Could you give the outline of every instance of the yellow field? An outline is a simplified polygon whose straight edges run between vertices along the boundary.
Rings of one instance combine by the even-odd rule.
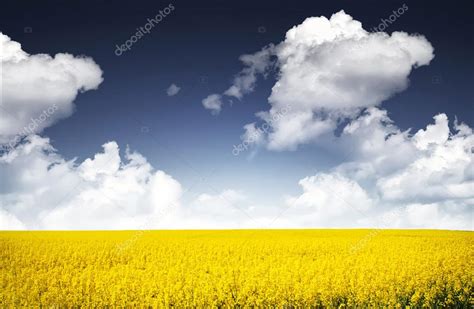
[[[1,276],[0,307],[38,306],[71,307],[123,306],[184,307],[274,306],[283,307],[337,307],[344,304],[348,307],[420,307],[424,305],[431,307],[471,307],[474,303],[474,233],[441,231],[313,230],[270,230],[264,231],[247,230],[243,231],[65,232],[0,232]]]

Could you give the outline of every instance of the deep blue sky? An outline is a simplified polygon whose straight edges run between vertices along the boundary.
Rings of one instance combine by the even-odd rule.
[[[173,175],[186,187],[192,186],[197,179],[214,172],[207,182],[217,189],[234,188],[253,194],[257,203],[258,196],[269,195],[274,191],[291,193],[298,191],[297,180],[333,165],[339,156],[308,145],[296,152],[262,152],[251,161],[244,155],[235,158],[231,153],[232,145],[239,143],[243,125],[255,120],[253,113],[269,108],[267,101],[274,80],[260,81],[255,92],[223,111],[217,118],[202,107],[201,100],[209,94],[227,89],[234,74],[240,70],[239,55],[254,52],[269,43],[278,43],[283,40],[286,31],[311,16],[329,16],[342,8],[369,29],[379,24],[380,20],[405,3],[410,9],[386,31],[401,31],[424,34],[435,48],[435,57],[430,65],[416,70],[410,75],[411,85],[407,90],[383,104],[396,124],[403,129],[424,127],[436,113],[444,112],[453,120],[455,115],[472,127],[474,123],[473,98],[473,1],[382,1],[296,1],[278,3],[274,1],[141,1],[123,2],[103,1],[3,1],[0,13],[0,30],[22,45],[29,54],[66,52],[91,56],[104,72],[104,81],[98,90],[79,95],[76,101],[77,110],[71,117],[58,123],[43,133],[51,138],[54,146],[67,158],[78,157],[80,161],[99,151],[100,145],[109,140],[116,140],[123,150],[127,145],[145,155],[152,165]],[[115,44],[121,44],[151,17],[171,2],[177,8],[129,51],[119,57],[114,54]],[[173,82],[183,88],[177,96],[167,97],[165,90]],[[32,33],[25,33],[25,27],[31,27]],[[142,127],[148,127],[150,132],[142,132]]]

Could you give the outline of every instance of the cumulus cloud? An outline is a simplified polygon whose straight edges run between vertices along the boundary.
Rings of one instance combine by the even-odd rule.
[[[122,156],[117,143],[113,141],[105,143],[102,151],[78,163],[76,159],[67,161],[52,147],[48,138],[30,135],[15,148],[0,156],[0,176],[2,183],[0,190],[0,230],[45,229],[59,230],[80,229],[147,229],[170,228],[192,229],[257,227],[252,216],[248,215],[253,211],[250,202],[242,192],[230,189],[217,192],[199,194],[186,205],[183,205],[183,188],[179,182],[163,171],[154,169],[142,155],[127,148]]]
[[[303,23],[289,30],[284,41],[277,46],[278,65],[280,70],[279,79],[273,87],[269,100],[272,108],[267,112],[270,114],[284,105],[291,104],[293,113],[274,125],[274,131],[269,137],[269,148],[278,150],[295,148],[299,145],[313,141],[320,135],[333,131],[337,122],[341,119],[355,117],[362,109],[379,105],[385,100],[406,88],[408,84],[408,76],[413,68],[429,64],[433,56],[433,47],[422,35],[412,35],[402,32],[395,32],[390,35],[382,32],[370,33],[363,29],[361,24],[342,11],[333,15],[328,19],[324,17],[314,17],[306,19]],[[294,139],[289,133],[292,129],[302,133]],[[293,121],[294,125],[288,128],[288,123]]]
[[[152,167],[144,156],[127,148],[123,154],[115,141],[104,143],[102,151],[83,161],[64,159],[52,146],[48,138],[30,134],[0,154],[0,229],[119,229],[168,228],[321,227],[359,227],[440,228],[473,230],[474,184],[474,137],[472,128],[455,120],[451,130],[446,114],[435,115],[433,123],[414,133],[400,130],[379,106],[386,99],[407,87],[409,75],[412,69],[429,63],[433,57],[433,48],[423,36],[396,32],[391,34],[366,32],[360,23],[341,11],[330,18],[312,17],[289,30],[284,41],[275,46],[271,45],[254,54],[240,57],[245,67],[234,79],[233,85],[222,94],[211,94],[201,103],[215,115],[221,111],[224,97],[240,98],[254,90],[258,74],[266,75],[274,65],[278,70],[277,80],[269,97],[270,109],[256,114],[260,122],[247,123],[242,139],[249,144],[265,146],[272,150],[296,150],[300,145],[318,140],[331,141],[326,145],[348,155],[348,160],[328,170],[300,179],[301,194],[286,197],[283,204],[257,208],[243,192],[230,189],[200,195],[183,207],[181,184],[170,175]],[[17,43],[0,34],[3,51],[2,57],[4,94],[1,107],[9,111],[0,117],[0,142],[7,141],[26,125],[35,122],[33,132],[38,132],[73,112],[73,101],[78,92],[96,89],[102,80],[100,68],[90,59],[63,54],[54,56],[26,54]],[[337,138],[333,133],[342,123],[347,123]],[[37,113],[45,116],[35,123]]]
[[[368,194],[358,183],[343,176],[337,173],[318,173],[317,175],[304,178],[298,182],[303,190],[302,194],[296,197],[287,197],[287,205],[292,208],[294,218],[295,216],[295,211],[298,216],[292,220],[304,226],[319,226],[323,227],[344,226],[351,226],[353,221],[354,217],[359,217],[361,213],[369,211],[374,205],[373,201]]]
[[[262,74],[265,76],[272,64],[271,57],[274,52],[274,45],[272,44],[265,47],[260,51],[253,54],[246,54],[241,56],[240,59],[245,68],[235,76],[232,86],[227,89],[224,93],[224,95],[241,99],[244,95],[253,91],[255,87],[258,75]]]
[[[350,151],[351,159],[337,166],[335,170],[361,182],[366,182],[371,184],[385,200],[395,201],[408,203],[442,201],[450,199],[459,199],[463,200],[474,198],[473,175],[474,177],[474,160],[473,156],[474,136],[471,128],[463,123],[453,122],[453,128],[449,129],[449,120],[445,114],[439,114],[433,117],[434,123],[412,134],[410,130],[402,131],[395,125],[387,115],[386,111],[375,108],[370,108],[358,118],[353,120],[344,128],[340,138],[334,141],[340,145],[340,151]]]
[[[407,88],[411,71],[417,67],[428,65],[434,56],[432,46],[423,35],[400,32],[386,33],[380,32],[372,33],[363,29],[362,24],[341,10],[330,17],[310,17],[287,32],[284,41],[266,50],[269,56],[257,58],[267,63],[259,63],[260,70],[251,70],[248,91],[233,91],[239,99],[254,89],[257,74],[267,74],[271,63],[278,71],[269,99],[270,110],[255,113],[259,120],[271,125],[269,130],[259,130],[259,121],[246,124],[242,140],[254,135],[257,145],[264,145],[271,150],[295,150],[301,145],[314,142],[346,155],[346,160],[328,171],[304,178],[299,183],[303,190],[301,195],[287,198],[287,204],[292,206],[287,216],[297,226],[361,226],[370,227],[379,224],[380,219],[395,214],[392,220],[381,227],[425,227],[473,230],[474,182],[473,137],[472,128],[455,120],[451,131],[446,114],[435,115],[434,123],[414,133],[400,130],[380,107],[381,103]],[[268,123],[281,109],[288,106],[292,107],[286,115]],[[339,137],[333,132],[346,122]],[[237,89],[235,80],[230,89]]]
[[[202,100],[202,103],[205,108],[211,110],[211,113],[215,115],[219,114],[222,108],[222,104],[223,104],[222,100],[222,96],[218,94],[212,94]]]
[[[432,144],[430,149],[416,148],[420,135],[397,131],[383,126],[377,129],[375,123],[389,120],[382,111],[373,108],[371,112],[347,125],[344,135],[357,135],[369,127],[373,130],[386,130],[382,133],[375,131],[374,136],[386,135],[371,146],[360,144],[353,161],[344,163],[328,171],[305,177],[298,182],[303,192],[299,195],[285,197],[284,204],[265,206],[254,205],[249,197],[240,191],[228,189],[217,192],[199,194],[187,204],[183,204],[183,188],[179,182],[164,172],[153,168],[141,154],[126,149],[123,157],[116,142],[104,143],[102,151],[78,163],[76,159],[67,161],[52,147],[48,138],[30,135],[14,149],[0,156],[0,175],[2,182],[0,189],[0,229],[136,229],[167,228],[221,228],[368,227],[393,228],[435,228],[472,230],[472,211],[474,196],[472,192],[473,140],[472,130],[464,124],[456,123],[454,129],[443,143]],[[418,162],[431,159],[448,151],[456,157],[463,157],[462,165],[448,171],[445,166],[416,169]],[[390,157],[400,155],[390,150],[396,147],[413,147],[418,152],[403,164]],[[443,125],[444,116],[437,116],[434,124],[427,127]],[[420,183],[412,182],[411,175],[420,178]],[[438,190],[445,185],[452,192]],[[396,164],[396,168],[385,165]],[[386,183],[392,186],[387,190]]]
[[[0,189],[0,230],[45,229],[60,230],[81,229],[154,229],[169,228],[192,229],[261,227],[257,219],[268,220],[268,212],[257,216],[253,212],[254,208],[248,198],[240,191],[228,189],[217,192],[199,194],[187,204],[183,206],[183,196],[185,191],[177,180],[163,171],[154,169],[144,156],[127,148],[122,154],[116,142],[107,142],[102,146],[103,150],[80,162],[75,159],[67,161],[52,147],[48,138],[32,135],[27,137],[16,147],[0,156],[0,178],[2,182]]]
[[[172,84],[168,87],[166,92],[168,96],[173,96],[178,94],[181,88],[175,84],[174,83]]]
[[[34,135],[28,137],[19,146],[0,157],[0,176],[2,180],[0,195],[0,204],[2,211],[0,215],[0,229],[14,229],[22,227],[37,229],[88,229],[139,228],[145,224],[150,227],[157,226],[167,213],[172,213],[179,209],[182,190],[180,183],[164,172],[153,168],[142,155],[127,149],[122,160],[116,142],[109,142],[103,145],[103,151],[80,163],[75,160],[66,161],[51,145],[49,139]]]
[[[374,177],[381,177],[387,174],[398,170],[404,167],[413,161],[417,154],[417,149],[410,140],[410,135],[409,130],[402,132],[387,115],[387,111],[376,108],[369,108],[359,117],[353,120],[343,128],[341,136],[333,139],[333,144],[343,153],[347,153],[349,162],[344,163],[336,168],[342,172],[347,173],[359,180],[367,179],[371,175]]]
[[[304,193],[297,198],[290,198],[288,201],[298,206],[302,206],[317,209],[317,211],[325,212],[330,215],[341,215],[348,207],[352,207],[357,211],[366,211],[372,207],[372,201],[364,190],[355,182],[336,173],[332,174],[321,173],[315,176],[307,177],[299,181]]]
[[[311,223],[326,222],[331,219],[333,214],[338,214],[342,217],[336,220],[337,226],[369,227],[436,228],[473,230],[474,184],[474,136],[471,128],[466,125],[455,121],[452,131],[449,127],[449,120],[445,114],[436,115],[433,123],[413,134],[408,131],[401,132],[392,122],[385,111],[375,108],[370,108],[360,117],[347,124],[338,140],[341,151],[350,151],[351,160],[334,167],[331,171],[304,178],[300,181],[303,191],[302,195],[288,199],[288,204],[296,208],[303,206],[311,210],[307,215]],[[365,204],[367,209],[360,208]],[[383,217],[391,217],[388,221]],[[349,223],[347,218],[353,218]]]
[[[300,145],[314,141],[320,136],[334,131],[341,119],[354,118],[363,109],[379,105],[385,100],[406,88],[409,82],[408,77],[413,68],[429,64],[433,57],[433,47],[422,35],[410,35],[404,32],[394,32],[390,35],[382,32],[371,33],[363,29],[362,24],[341,10],[329,18],[323,17],[311,17],[287,31],[285,40],[275,46],[268,47],[250,57],[253,61],[244,62],[246,66],[225,94],[234,96],[240,99],[244,94],[253,91],[257,74],[266,74],[274,62],[278,71],[277,78],[268,101],[271,106],[270,110],[256,114],[261,119],[270,117],[286,106],[291,105],[291,113],[272,124],[272,131],[268,135],[268,148],[274,150],[294,150]]]
[[[405,201],[414,199],[425,202],[452,199],[462,200],[474,199],[474,159],[474,136],[471,129],[465,125],[455,125],[454,132],[450,132],[448,125],[448,120],[445,114],[441,114],[434,117],[435,123],[427,126],[426,130],[420,130],[413,136],[412,141],[418,150],[413,162],[391,174],[377,180],[377,185],[384,197],[388,199]]]
[[[70,116],[74,110],[74,101],[78,93],[96,89],[102,81],[102,72],[100,68],[91,58],[63,53],[58,53],[53,57],[46,54],[37,54],[31,55],[22,50],[21,45],[0,32],[0,48],[2,52],[0,56],[2,71],[2,82],[0,86],[1,99],[0,106],[0,143],[8,143],[12,148],[18,141],[20,136],[41,132],[45,128],[54,124],[57,120]]]

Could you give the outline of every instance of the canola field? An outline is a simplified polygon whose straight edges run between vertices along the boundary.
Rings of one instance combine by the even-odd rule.
[[[342,308],[384,307],[389,308],[472,308],[474,304],[474,232],[394,230],[241,230],[237,231],[147,231],[93,232],[0,232],[0,308],[36,307],[61,308],[78,307],[211,307],[215,307]]]

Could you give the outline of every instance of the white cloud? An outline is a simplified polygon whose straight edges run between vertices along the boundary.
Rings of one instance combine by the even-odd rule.
[[[450,131],[448,118],[444,113],[434,117],[435,122],[413,135],[408,132],[401,132],[388,117],[385,111],[373,107],[360,117],[349,123],[344,129],[340,138],[335,141],[340,150],[350,154],[351,160],[337,166],[328,172],[304,178],[300,182],[304,192],[299,196],[289,199],[289,204],[296,206],[303,205],[312,210],[306,214],[310,222],[301,224],[308,225],[323,222],[349,227],[436,228],[473,230],[474,184],[474,135],[471,128],[466,125],[455,122],[454,129]],[[360,209],[358,213],[350,213],[348,208]],[[362,210],[360,205],[375,205]],[[342,215],[333,223],[334,215]],[[385,216],[391,216],[391,220],[381,220]],[[299,220],[296,215],[295,222]]]
[[[254,54],[243,54],[239,59],[245,67],[234,77],[233,84],[222,94],[212,94],[202,100],[202,103],[205,108],[211,110],[212,114],[216,115],[220,113],[223,104],[222,99],[223,96],[234,97],[240,100],[244,95],[253,91],[256,85],[258,75],[267,76],[267,72],[273,64],[271,58],[274,53],[274,45],[270,44]]]
[[[370,33],[363,29],[361,23],[341,10],[329,19],[323,16],[307,18],[304,22],[287,31],[284,41],[275,46],[271,46],[249,57],[256,60],[250,61],[234,81],[233,85],[225,93],[239,98],[254,89],[257,74],[266,74],[272,65],[271,56],[276,56],[276,66],[279,71],[269,99],[270,111],[257,113],[258,117],[263,119],[272,115],[286,106],[291,106],[291,112],[283,118],[272,124],[272,131],[268,135],[268,148],[272,150],[294,150],[300,145],[315,141],[318,137],[333,132],[341,119],[355,117],[362,109],[380,105],[383,101],[408,87],[408,76],[413,68],[429,64],[433,57],[433,47],[422,35],[412,35],[402,32],[394,32],[390,35],[382,32]]]
[[[414,139],[416,147],[420,149],[425,150],[431,145],[437,145],[444,144],[448,140],[450,131],[448,125],[448,117],[444,114],[440,114],[434,117],[435,121],[435,124],[429,124],[425,130],[421,129],[415,134]]]
[[[181,88],[177,86],[177,85],[173,83],[174,84],[172,84],[168,87],[166,92],[168,96],[173,96],[178,94]]]
[[[429,64],[433,56],[433,48],[422,35],[409,35],[403,32],[395,32],[390,35],[383,33],[369,33],[363,29],[361,24],[342,11],[335,14],[329,19],[322,17],[307,18],[303,23],[289,30],[284,41],[277,46],[277,54],[280,71],[278,80],[273,87],[269,100],[271,107],[270,113],[288,104],[292,105],[293,114],[274,126],[274,133],[269,136],[269,148],[274,149],[293,148],[297,145],[314,141],[318,136],[334,129],[334,125],[326,130],[316,130],[312,129],[320,122],[333,123],[342,118],[356,116],[361,109],[377,105],[406,88],[408,84],[408,76],[413,68]],[[292,126],[302,133],[295,138],[285,132],[288,130],[286,123],[294,119],[299,126]]]
[[[0,230],[24,226],[28,228],[53,229],[88,229],[139,228],[145,224],[149,227],[158,226],[163,217],[179,209],[182,190],[181,185],[174,179],[162,171],[155,171],[143,156],[127,149],[124,160],[120,158],[118,145],[114,142],[103,144],[103,151],[79,164],[75,160],[67,161],[60,156],[49,143],[49,139],[36,136],[29,136],[26,141],[8,153],[0,157],[0,174],[2,181],[2,187],[0,193],[0,203],[2,211]]]
[[[247,54],[240,56],[240,60],[243,64],[246,67],[234,78],[233,85],[224,92],[225,95],[241,99],[244,95],[253,91],[255,87],[258,75],[261,74],[266,75],[267,70],[272,66],[271,57],[274,52],[274,45],[271,44],[260,51],[253,54]]]
[[[293,205],[287,218],[296,226],[376,226],[380,218],[398,209],[403,209],[388,226],[472,229],[472,211],[474,196],[473,132],[471,128],[456,121],[452,133],[446,114],[435,115],[435,122],[413,134],[400,130],[379,106],[384,101],[407,88],[409,82],[408,77],[412,69],[429,64],[433,57],[433,48],[425,37],[402,32],[384,33],[369,33],[363,29],[361,23],[341,11],[328,18],[322,17],[311,17],[288,31],[284,41],[271,48],[271,55],[277,58],[276,67],[280,70],[269,98],[270,110],[256,113],[258,119],[271,124],[271,128],[258,135],[258,145],[265,144],[269,150],[296,150],[300,145],[314,142],[345,154],[349,159],[329,170],[301,180],[302,194],[288,199],[288,205]],[[244,126],[245,132],[243,139],[254,133],[259,126],[257,121]],[[287,105],[291,107],[288,113],[274,121],[267,121]],[[349,121],[337,138],[334,132],[342,121]],[[361,205],[366,205],[368,209],[360,210]],[[269,64],[271,59],[262,58]],[[239,98],[246,93],[239,92]],[[265,70],[257,74],[267,74]]]
[[[284,204],[267,206],[253,205],[252,200],[240,191],[229,189],[217,192],[200,194],[187,205],[183,205],[183,189],[179,182],[165,172],[154,169],[141,154],[126,149],[123,159],[116,143],[111,141],[103,145],[103,151],[81,162],[75,159],[68,161],[61,157],[50,144],[49,139],[30,135],[26,140],[13,150],[0,156],[0,177],[3,181],[0,190],[0,229],[105,229],[204,228],[352,227],[473,229],[472,223],[473,191],[461,190],[456,195],[442,195],[428,187],[441,185],[435,182],[403,186],[393,192],[404,190],[411,194],[401,194],[402,199],[390,196],[376,185],[378,179],[390,179],[407,171],[414,173],[410,168],[416,162],[433,156],[433,150],[421,150],[409,161],[395,169],[378,164],[378,162],[392,162],[390,158],[398,153],[390,153],[393,141],[386,139],[386,151],[381,144],[373,148],[361,146],[351,169],[341,165],[327,172],[322,172],[300,180],[301,195],[287,197]],[[472,143],[472,135],[466,125],[456,124],[457,131],[443,144],[436,147],[448,147],[451,152],[463,150],[469,156],[468,148]],[[384,119],[385,114],[374,109],[373,114],[368,114],[348,125],[346,132],[356,135],[365,131],[367,126],[375,128],[374,119]],[[451,185],[464,185],[474,178],[467,172],[472,160],[472,152],[464,170],[454,169],[459,175],[445,175],[438,179],[448,179]],[[394,137],[402,135],[405,139],[397,145],[416,143],[415,137],[400,132],[389,135]],[[366,169],[365,173],[354,173],[360,169]],[[367,162],[373,162],[372,168],[367,168]],[[427,196],[430,191],[437,194]]]
[[[340,215],[350,208],[356,211],[366,211],[372,207],[372,201],[364,190],[355,182],[343,176],[336,173],[331,174],[321,173],[315,176],[307,177],[299,181],[304,193],[296,198],[290,198],[288,202],[297,206],[312,208],[317,209],[318,212],[324,212],[330,215]]]
[[[243,140],[242,146],[244,146],[248,147],[252,145],[256,145],[256,146],[260,145],[265,142],[265,131],[261,128],[257,128],[255,123],[251,123],[244,126],[244,133],[241,137],[242,142]]]
[[[7,143],[13,146],[18,141],[17,136],[41,132],[45,128],[54,124],[57,120],[70,116],[74,110],[73,102],[79,92],[96,89],[102,81],[102,72],[100,68],[90,57],[76,57],[70,54],[58,53],[54,57],[44,54],[30,55],[21,49],[21,45],[0,32],[0,48],[3,52],[0,54],[2,82],[0,86],[1,99],[0,106],[0,143]]]
[[[240,58],[246,67],[235,77],[233,85],[222,95],[214,93],[203,100],[203,105],[215,114],[221,112],[223,95],[239,98],[254,90],[257,74],[266,74],[272,63],[271,56],[276,56],[279,74],[269,99],[271,109],[256,114],[268,126],[264,129],[257,122],[246,125],[242,138],[256,145],[265,145],[272,150],[296,150],[299,145],[318,140],[331,141],[327,145],[349,155],[349,160],[331,169],[300,179],[301,195],[287,197],[284,204],[258,208],[241,192],[229,189],[200,195],[188,205],[182,206],[183,189],[180,183],[164,172],[153,168],[141,154],[127,150],[121,157],[118,145],[113,141],[104,144],[102,151],[83,161],[66,160],[52,147],[48,138],[30,135],[10,150],[0,154],[0,229],[109,229],[170,228],[317,227],[388,227],[473,229],[474,185],[474,136],[471,128],[456,121],[451,131],[446,114],[435,115],[433,123],[413,134],[399,129],[378,105],[384,100],[405,88],[412,68],[429,63],[433,56],[433,49],[425,37],[398,32],[391,34],[365,32],[359,23],[342,11],[327,19],[323,17],[311,18],[288,31],[284,42]],[[0,119],[0,142],[10,138],[39,112],[53,104],[57,109],[38,124],[32,132],[37,132],[73,112],[73,101],[78,92],[97,88],[102,80],[100,68],[90,59],[61,54],[54,56],[25,54],[18,43],[0,34],[3,49],[2,62],[5,88],[2,106],[20,115],[18,119],[4,113]],[[346,117],[349,121],[338,138],[331,134]]]
[[[273,123],[272,130],[269,134],[267,148],[271,150],[297,150],[298,145],[307,143],[314,140],[321,135],[332,132],[336,127],[336,121],[330,118],[324,119],[315,115],[310,111],[300,111],[298,112],[293,112]],[[276,111],[273,109],[266,115],[271,115]]]
[[[474,179],[473,175],[474,161],[474,136],[471,129],[464,124],[461,131],[458,125],[455,126],[455,131],[451,133],[448,124],[448,120],[446,114],[441,114],[434,117],[435,123],[427,126],[426,130],[420,130],[412,137],[411,141],[418,149],[417,153],[413,158],[413,162],[391,174],[377,180],[377,185],[384,197],[388,199],[404,201],[411,200],[424,201],[454,199],[474,199]]]
[[[2,180],[0,191],[0,230],[37,229],[142,229],[171,228],[231,228],[256,227],[257,223],[248,214],[253,211],[247,198],[242,192],[230,189],[215,193],[200,194],[186,206],[182,205],[183,188],[179,182],[164,172],[153,168],[142,155],[127,149],[122,160],[117,143],[113,141],[103,144],[103,151],[81,162],[75,159],[68,161],[61,157],[50,144],[49,139],[34,135],[28,137],[14,149],[0,156],[0,176]]]
[[[338,146],[339,151],[348,154],[349,162],[344,163],[337,167],[337,169],[358,179],[363,180],[369,177],[380,177],[400,169],[411,163],[416,158],[418,151],[410,140],[409,131],[402,132],[392,121],[387,115],[387,111],[376,108],[369,108],[359,117],[353,120],[343,128],[343,131],[340,137],[333,140],[333,143]]]
[[[335,168],[339,172],[359,181],[370,182],[377,189],[384,199],[401,202],[426,202],[450,199],[468,199],[474,197],[473,181],[474,177],[474,162],[472,150],[474,146],[474,136],[471,128],[464,124],[460,124],[456,121],[451,131],[446,114],[440,114],[434,117],[434,124],[429,124],[426,129],[422,129],[413,135],[408,131],[402,132],[393,124],[385,111],[374,108],[370,108],[362,116],[354,120],[345,127],[341,136],[336,142],[339,143],[341,151],[350,152],[351,159]]]
[[[211,110],[211,113],[215,115],[219,114],[222,108],[222,104],[223,104],[222,100],[222,96],[218,94],[212,94],[202,100],[202,103],[205,108]]]
[[[233,79],[233,84],[222,94],[212,94],[202,100],[203,105],[206,109],[210,109],[212,114],[216,115],[220,113],[223,104],[222,99],[223,96],[233,97],[240,100],[245,95],[254,91],[256,84],[258,75],[263,75],[266,79],[269,69],[274,66],[274,61],[272,61],[272,56],[274,56],[275,48],[274,44],[270,44],[254,54],[245,54],[240,56],[239,59],[242,63],[244,67]]]

